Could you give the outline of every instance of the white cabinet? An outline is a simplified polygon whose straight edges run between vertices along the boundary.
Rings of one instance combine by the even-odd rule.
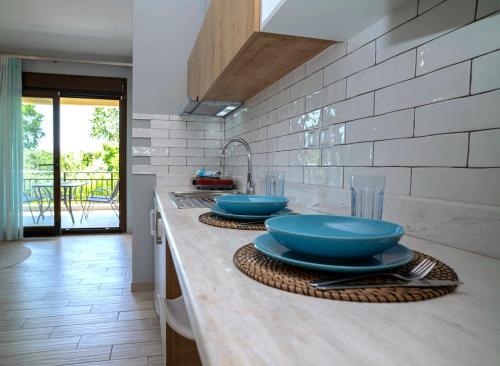
[[[170,250],[167,234],[166,225],[161,216],[159,200],[155,197],[153,209],[150,214],[150,229],[154,242],[154,298],[155,308],[160,321],[160,327],[164,361],[163,365],[174,366],[196,366],[201,364],[194,340],[193,333]]]
[[[410,2],[417,2],[413,0],[293,0],[261,0],[261,31],[296,36],[341,41],[345,41],[376,22],[396,9]]]

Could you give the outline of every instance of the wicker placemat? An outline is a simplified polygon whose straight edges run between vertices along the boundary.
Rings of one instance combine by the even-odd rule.
[[[199,216],[199,221],[205,224],[222,228],[244,230],[266,230],[264,222],[249,221],[241,221],[223,218],[218,216],[211,212],[207,212]]]
[[[290,292],[315,297],[337,300],[360,302],[404,302],[419,301],[443,296],[453,291],[457,286],[427,288],[410,288],[400,287],[375,289],[371,288],[319,291],[308,285],[310,281],[322,278],[334,278],[336,274],[300,268],[283,263],[264,255],[256,250],[252,244],[247,244],[235,252],[233,262],[238,269],[251,278],[266,285]],[[395,271],[401,273],[406,273],[419,262],[425,258],[433,259],[437,264],[426,278],[430,279],[458,280],[458,276],[452,268],[438,260],[430,256],[414,250],[414,256],[411,262]],[[358,282],[369,284],[387,283],[386,281],[393,281],[385,276]]]

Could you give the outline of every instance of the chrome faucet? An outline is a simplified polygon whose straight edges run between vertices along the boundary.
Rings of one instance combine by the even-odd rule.
[[[233,143],[238,143],[242,144],[245,148],[247,152],[247,165],[248,169],[247,174],[246,193],[252,195],[255,193],[255,185],[252,176],[252,156],[251,149],[247,141],[241,138],[237,137],[233,137],[226,142],[221,149],[221,153],[224,159],[227,147]]]

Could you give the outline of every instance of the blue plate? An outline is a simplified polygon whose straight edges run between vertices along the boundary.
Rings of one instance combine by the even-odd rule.
[[[279,243],[268,233],[257,237],[254,241],[255,248],[260,252],[279,261],[295,266],[322,271],[348,273],[361,273],[381,271],[396,268],[404,265],[411,261],[413,257],[413,252],[409,249],[401,244],[397,244],[388,249],[369,258],[355,259],[321,259],[304,256],[299,253],[290,250]]]
[[[270,215],[285,208],[288,202],[288,199],[284,197],[248,195],[225,195],[215,198],[216,203],[223,209],[230,213],[246,215]]]
[[[268,231],[279,243],[296,252],[306,255],[324,258],[356,258],[369,257],[385,250],[398,243],[404,232],[403,227],[394,223],[355,217],[326,215],[302,215],[298,216],[282,216],[266,220],[265,224]]]
[[[264,221],[269,218],[281,215],[286,215],[295,213],[291,209],[285,208],[281,210],[270,215],[246,215],[236,214],[228,212],[217,205],[212,207],[211,211],[218,216],[225,218],[240,220],[247,220]]]

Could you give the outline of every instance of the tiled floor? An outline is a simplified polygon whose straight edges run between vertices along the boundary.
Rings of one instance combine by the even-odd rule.
[[[25,244],[32,250],[32,255],[24,262],[0,271],[0,366],[46,365],[127,366],[149,366],[162,364],[159,324],[155,315],[151,292],[130,292],[131,258],[131,237],[126,235],[100,235],[96,236],[65,236],[57,238],[26,240]]]

